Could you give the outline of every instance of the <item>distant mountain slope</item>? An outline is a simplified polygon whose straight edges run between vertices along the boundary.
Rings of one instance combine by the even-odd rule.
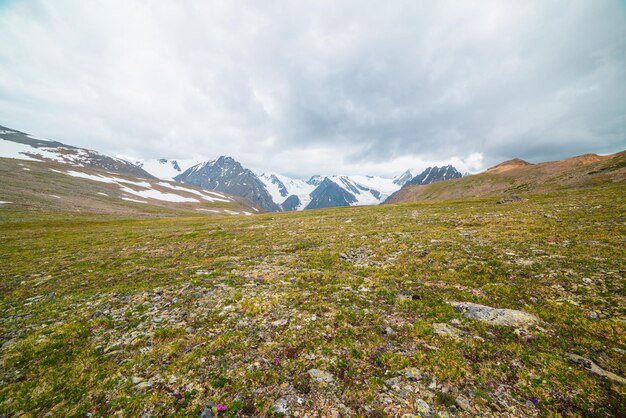
[[[357,200],[353,193],[350,192],[336,182],[327,177],[315,188],[315,189],[311,194],[311,200],[305,209],[315,209],[344,206],[350,206],[356,203]]]
[[[304,180],[291,178],[275,173],[261,173],[258,177],[264,184],[268,192],[276,204],[280,205],[282,210],[286,211],[295,210],[300,210],[307,206],[311,199],[310,194],[317,187]]]
[[[401,187],[396,181],[399,177],[392,179],[384,178],[376,176],[356,176],[335,175],[325,177],[317,186],[310,196],[310,201],[303,209],[314,209],[330,207],[343,206],[375,205],[379,204]]]
[[[393,183],[401,187],[405,185],[405,184],[413,179],[413,175],[411,171],[412,170],[408,170],[393,179]]]
[[[281,209],[279,205],[273,201],[263,182],[251,171],[245,168],[231,157],[222,156],[215,160],[205,162],[191,167],[179,175],[175,177],[176,181],[193,184],[205,189],[221,191],[235,196],[239,196],[247,199],[254,204],[267,211],[280,211]]]
[[[450,165],[440,167],[429,167],[422,172],[418,175],[414,177],[409,181],[405,182],[405,185],[416,185],[429,184],[440,181],[444,181],[462,177],[463,175],[454,167]]]
[[[606,156],[600,156],[593,154],[587,154],[562,160],[535,164],[528,163],[518,159],[508,161],[491,168],[482,173],[453,180],[425,185],[407,186],[401,189],[390,198],[387,203],[403,203],[424,200],[455,199],[480,196],[533,193],[545,192],[558,189],[590,187],[594,185],[609,182],[626,182],[626,151]]]
[[[80,148],[49,140],[35,137],[19,131],[0,126],[0,157],[34,161],[43,161],[64,163],[76,167],[89,167],[146,178],[154,178],[151,174],[139,167],[125,160],[109,156],[92,150]]]
[[[255,213],[259,211],[243,199],[212,191],[203,190],[193,186],[152,178],[139,178],[134,176],[86,166],[78,167],[54,161],[41,161],[0,158],[0,192],[1,210],[14,208],[54,212],[80,212],[122,215],[161,216],[176,215],[243,215]]]

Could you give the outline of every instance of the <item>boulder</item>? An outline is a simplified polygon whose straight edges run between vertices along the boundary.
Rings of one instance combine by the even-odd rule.
[[[525,327],[539,323],[540,319],[536,316],[522,311],[510,309],[500,309],[469,302],[455,302],[453,301],[448,303],[463,313],[466,318],[479,320],[490,324],[503,326],[518,327]]]

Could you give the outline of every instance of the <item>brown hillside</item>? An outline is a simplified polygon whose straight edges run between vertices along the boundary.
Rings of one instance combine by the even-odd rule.
[[[488,169],[486,171],[490,173],[500,173],[508,171],[514,169],[527,166],[532,164],[520,159],[516,158],[511,160],[506,161]]]
[[[389,198],[387,203],[402,203],[425,200],[439,200],[498,195],[536,193],[567,188],[581,188],[615,182],[626,182],[626,151],[610,155],[602,156],[591,154],[582,155],[562,160],[533,164],[517,159],[507,161],[491,168],[482,173],[458,179],[425,185],[404,187]]]

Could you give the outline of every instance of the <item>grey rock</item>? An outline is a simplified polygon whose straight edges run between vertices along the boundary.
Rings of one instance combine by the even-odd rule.
[[[473,412],[473,409],[469,401],[464,396],[460,395],[455,399],[456,404],[463,410],[467,412]]]
[[[277,327],[285,325],[288,323],[288,319],[284,319],[284,318],[272,322],[271,325]]]
[[[289,412],[289,399],[286,397],[281,397],[274,402],[272,406],[272,410],[274,413],[283,414],[288,414]]]
[[[201,413],[200,418],[214,418],[216,415],[214,411],[215,407],[215,404],[210,401],[208,401],[203,410]]]
[[[386,335],[388,336],[392,336],[397,335],[396,331],[395,331],[390,327],[386,327],[385,332]]]
[[[425,401],[421,399],[417,399],[416,404],[415,402],[415,407],[417,411],[420,416],[430,416],[432,412],[432,410],[430,406]]]
[[[413,380],[420,380],[423,376],[422,372],[418,369],[414,367],[408,367],[404,369],[400,372],[400,373],[407,378]]]
[[[464,334],[462,331],[450,325],[443,323],[434,323],[433,326],[433,332],[437,335],[452,337],[454,339],[458,340],[462,338]]]
[[[479,320],[494,325],[517,327],[525,327],[530,325],[537,324],[540,320],[536,316],[522,311],[510,309],[500,309],[469,302],[456,302],[452,301],[448,303],[463,313],[466,318]]]
[[[402,378],[398,376],[399,377],[396,377],[385,380],[385,385],[392,387],[396,386],[400,384],[402,380]]]
[[[609,371],[605,370],[600,367],[595,363],[589,359],[573,354],[568,354],[568,359],[572,362],[578,365],[583,367],[588,370],[592,373],[606,378],[615,383],[626,384],[626,379],[616,374]]]
[[[308,372],[312,379],[318,382],[323,383],[330,383],[334,381],[334,377],[331,373],[317,369],[310,369]]]
[[[514,195],[509,197],[503,198],[501,199],[496,202],[498,204],[507,204],[516,203],[524,201],[525,200],[516,195]]]

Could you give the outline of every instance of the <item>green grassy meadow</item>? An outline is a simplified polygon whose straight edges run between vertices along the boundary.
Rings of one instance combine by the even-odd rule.
[[[626,415],[626,386],[593,374],[568,360],[567,354],[580,354],[619,376],[626,376],[626,188],[619,184],[527,196],[526,201],[501,206],[490,198],[230,217],[117,218],[111,215],[69,214],[0,208],[0,416],[199,416],[207,401],[227,405],[219,416],[440,416],[540,416],[605,417]],[[470,301],[494,307],[516,309],[537,315],[542,323],[523,329],[495,326],[465,318],[445,301]],[[462,333],[458,338],[434,333],[434,324],[451,324]],[[308,372],[315,368],[331,374],[332,381],[318,381]],[[418,376],[408,376],[410,368],[417,368]]]

